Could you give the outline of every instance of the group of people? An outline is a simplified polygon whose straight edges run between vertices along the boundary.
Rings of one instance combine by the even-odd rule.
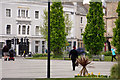
[[[78,57],[78,51],[77,51],[75,46],[72,47],[74,48],[70,51],[69,55],[69,59],[71,57],[73,69],[73,71],[75,71],[75,67],[76,65],[75,64],[76,60]],[[115,51],[115,49],[113,48],[111,48],[112,56],[112,60],[110,61],[113,61],[113,57],[117,62]]]
[[[4,61],[7,61],[9,55],[10,57],[11,55],[14,56],[15,54],[15,52],[12,47],[10,50],[7,45],[5,45],[2,50],[4,58]]]

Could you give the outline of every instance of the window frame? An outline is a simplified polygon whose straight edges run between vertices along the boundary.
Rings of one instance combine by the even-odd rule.
[[[40,26],[36,26],[35,29],[35,35],[39,35],[40,34],[39,27]]]
[[[11,9],[8,9],[7,7],[6,12],[6,17],[11,17]]]
[[[30,26],[28,26],[27,29],[27,35],[29,35],[30,30]]]
[[[18,29],[18,33],[20,36],[21,32],[21,25],[19,25]]]
[[[7,35],[11,34],[11,25],[6,25],[6,33]],[[8,29],[9,26],[9,31]]]
[[[82,20],[80,20],[81,22],[79,23],[83,23],[83,17],[79,18]]]
[[[35,19],[39,19],[39,12],[39,11],[36,11],[35,11]],[[36,12],[37,12],[38,12],[37,14]]]
[[[26,10],[22,9],[21,12],[21,17],[24,18],[25,18],[26,14],[25,13]]]
[[[24,24],[22,27],[22,35],[25,35],[26,34],[26,26]],[[25,28],[23,28],[24,26]]]

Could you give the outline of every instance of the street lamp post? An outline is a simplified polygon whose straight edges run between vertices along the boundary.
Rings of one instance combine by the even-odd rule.
[[[47,72],[47,78],[50,78],[50,0],[48,0],[48,59]]]

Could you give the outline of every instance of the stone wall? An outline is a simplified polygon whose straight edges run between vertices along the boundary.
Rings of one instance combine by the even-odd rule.
[[[107,11],[106,15],[107,13],[106,18],[106,37],[113,37],[113,29],[116,25],[115,24],[116,18],[117,20],[117,15],[116,11],[118,4],[118,2],[106,2],[106,13]]]

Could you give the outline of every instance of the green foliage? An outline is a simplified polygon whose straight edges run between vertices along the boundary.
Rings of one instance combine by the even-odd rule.
[[[87,24],[85,28],[85,32],[83,34],[83,41],[85,45],[86,50],[90,52],[90,54],[100,54],[100,53],[102,50],[104,46],[105,37],[104,36],[105,29],[104,28],[104,24],[103,15],[104,15],[103,13],[102,2],[90,2],[89,13],[88,11],[87,18]]]
[[[61,3],[62,2],[53,2],[51,6],[51,8],[50,15],[51,13],[50,18],[50,43],[51,51],[53,51],[54,55],[55,56],[57,57],[62,56],[62,52],[63,54],[62,50],[63,52],[65,45],[66,47],[65,43],[66,45],[66,39],[67,33],[65,31],[65,26],[63,12],[63,7]]]
[[[43,24],[44,25],[40,26],[40,31],[43,36],[47,41],[48,39],[48,12],[45,8],[44,13],[44,15],[42,15],[43,20]]]
[[[111,78],[118,78],[118,64],[115,64],[111,69]]]
[[[89,56],[87,57],[92,58],[92,55],[88,52],[86,52],[86,56]]]
[[[46,9],[42,12],[44,12],[44,15],[42,15],[43,21],[43,25],[40,26],[40,31],[43,36],[47,41],[48,39],[48,11]],[[64,20],[65,24],[65,31],[67,34],[68,36],[69,31],[70,31],[72,26],[72,22],[71,19],[70,19],[68,14],[65,14],[64,16],[65,22]]]
[[[65,22],[64,20],[65,24],[65,30],[68,36],[70,29],[71,31],[72,23],[71,19],[70,19],[68,14],[65,14],[64,16],[65,18]]]
[[[47,53],[43,53],[45,54],[34,54],[33,57],[47,57]],[[50,56],[53,56],[53,54],[50,54]]]
[[[112,56],[112,55],[111,51],[106,51],[108,52],[103,52],[100,54],[102,54],[106,56]]]
[[[61,3],[60,0],[57,2],[53,2],[51,6],[50,19],[50,33],[51,31],[50,36],[51,39],[50,40],[51,50],[54,54],[56,56],[62,56],[63,51],[66,45],[65,46],[66,42],[67,44],[66,37],[71,29],[72,25],[72,22],[67,14],[66,13],[63,17],[63,8]],[[40,31],[44,38],[48,41],[48,13],[45,9],[44,12],[44,13],[43,20],[44,18],[43,24],[45,25],[41,26],[40,27]]]
[[[97,78],[85,77],[80,77],[82,78],[78,77],[80,78],[47,78],[35,79],[38,80],[116,80],[118,79],[105,78]]]
[[[114,29],[113,27],[113,39],[112,37],[113,41],[112,42],[113,46],[115,46],[119,54],[120,54],[120,1],[118,4],[118,7],[116,11],[118,14],[118,20],[117,18],[115,22],[116,26]]]

